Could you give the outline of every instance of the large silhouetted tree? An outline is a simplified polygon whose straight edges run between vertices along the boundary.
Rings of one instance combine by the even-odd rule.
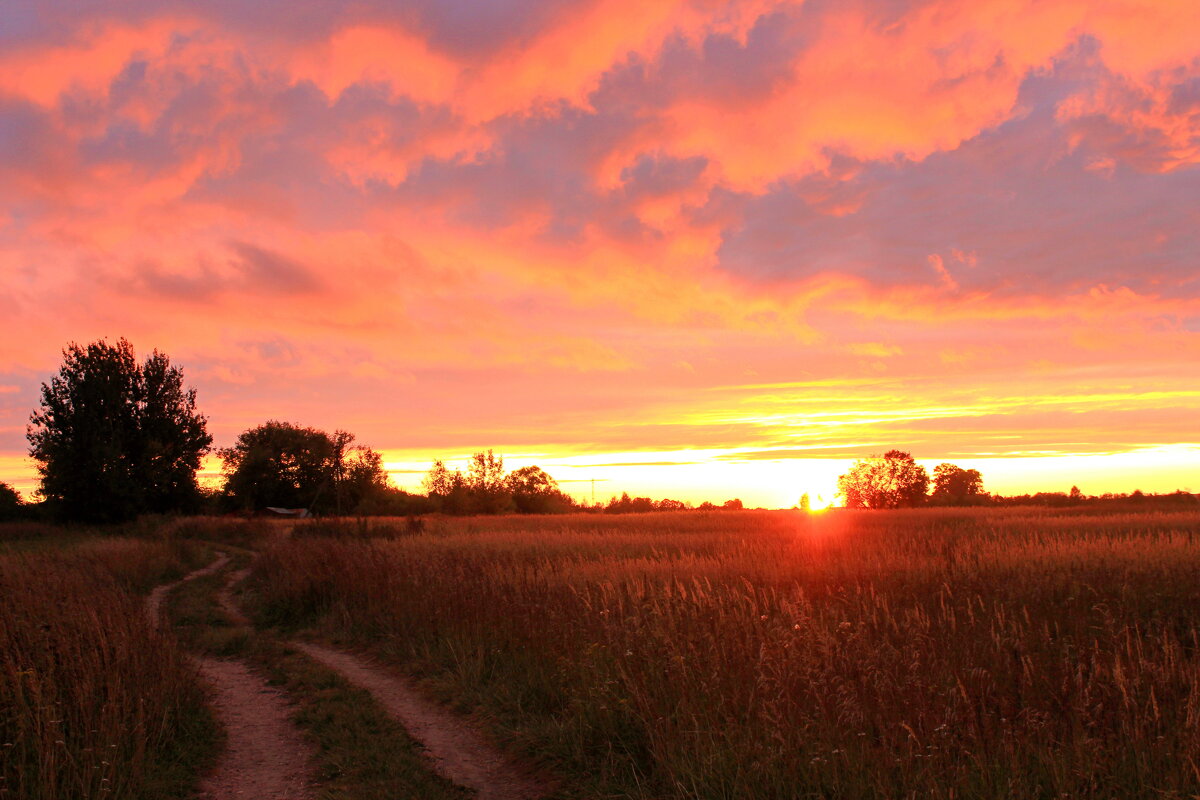
[[[922,466],[918,465],[909,453],[893,450],[881,456],[874,456],[856,461],[847,473],[838,478],[838,487],[847,508],[870,508],[875,509],[912,507],[920,504],[925,500],[929,483],[928,474]]]
[[[332,436],[321,430],[278,421],[269,421],[241,434],[233,446],[220,451],[226,473],[225,493],[235,506],[249,510],[267,507],[308,508],[320,513],[353,513],[374,493],[387,489],[387,479],[380,455],[369,448],[352,445],[356,437],[344,431],[336,431]]]
[[[82,347],[72,342],[63,352],[64,362],[57,375],[42,386],[40,407],[32,414],[27,434],[31,457],[38,462],[43,497],[60,516],[73,520],[96,522],[123,521],[140,513],[188,510],[200,501],[195,473],[212,440],[206,429],[206,419],[197,411],[195,390],[184,388],[182,370],[171,365],[167,356],[156,351],[140,365],[131,344],[123,338],[114,345],[101,341]]]
[[[528,466],[513,471],[505,479],[505,486],[511,495],[513,504],[519,513],[553,513],[568,510],[574,506],[572,500],[561,491],[555,479],[537,466]]]
[[[984,492],[981,473],[974,469],[965,469],[950,463],[943,463],[936,466],[934,470],[931,501],[939,505],[968,505],[978,502],[986,497]]]

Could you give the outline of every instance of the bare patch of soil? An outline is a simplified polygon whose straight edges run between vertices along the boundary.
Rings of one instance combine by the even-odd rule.
[[[311,643],[293,642],[294,646],[315,660],[340,673],[351,683],[370,692],[426,749],[436,771],[453,782],[476,792],[480,800],[534,800],[548,795],[551,786],[507,758],[467,721],[424,697],[411,680],[357,656]]]

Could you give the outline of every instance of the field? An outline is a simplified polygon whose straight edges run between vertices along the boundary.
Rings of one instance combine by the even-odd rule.
[[[486,711],[502,738],[587,780],[586,796],[743,798],[826,797],[1190,797],[1200,790],[1200,680],[1197,623],[1200,600],[1200,513],[1104,515],[1014,510],[829,513],[723,513],[442,520],[427,534],[384,541],[299,537],[266,552],[256,571],[262,616],[270,623],[306,627],[365,646],[424,676],[447,700]]]
[[[204,704],[204,693],[175,640],[149,623],[140,596],[158,583],[175,578],[205,557],[204,548],[193,542],[79,534],[63,538],[48,529],[29,531],[30,526],[12,526],[4,532],[28,534],[0,545],[0,796],[33,800],[68,798],[165,798],[181,796],[193,782],[194,772],[206,763],[219,735]]]
[[[264,642],[303,638],[369,654],[418,679],[427,691],[484,723],[499,743],[555,776],[559,798],[1186,798],[1200,795],[1200,512],[1105,512],[1012,508],[881,512],[735,512],[428,519],[420,530],[402,520],[299,522],[290,536],[250,537],[224,522],[190,522],[187,536],[230,541],[253,570],[239,598]],[[174,665],[176,640],[140,625],[136,594],[204,559],[195,542],[150,540],[88,541],[30,552],[0,552],[0,582],[7,598],[0,620],[6,660],[0,673],[1,737],[18,745],[0,756],[3,779],[33,787],[51,771],[117,741],[122,726],[155,724],[157,753],[204,735],[202,701],[190,672],[146,671],[138,653],[156,647]],[[99,773],[72,765],[72,789],[9,797],[155,797],[154,753],[119,752],[102,788]],[[55,709],[73,704],[98,719],[95,736],[67,743],[28,686],[44,669],[54,676]],[[88,706],[100,674],[120,697],[154,688],[157,706]],[[264,673],[298,657],[279,644],[250,647]],[[294,692],[325,684],[290,678]],[[46,637],[68,658],[46,656]],[[359,797],[347,783],[333,797]]]

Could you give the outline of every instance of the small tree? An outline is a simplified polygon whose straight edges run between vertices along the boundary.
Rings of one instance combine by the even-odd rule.
[[[847,473],[838,478],[839,493],[843,496],[847,508],[866,508],[877,509],[913,507],[925,501],[930,478],[924,468],[917,464],[911,454],[893,449],[882,456],[874,456],[856,461]]]
[[[469,513],[470,499],[470,492],[465,478],[459,470],[451,472],[442,460],[436,460],[423,482],[429,498],[437,509],[449,514],[460,514]]]
[[[470,509],[473,513],[492,514],[502,513],[513,510],[513,501],[505,480],[503,458],[495,456],[493,451],[489,449],[486,453],[480,452],[474,454],[468,466],[467,483],[470,495]]]
[[[364,507],[376,504],[392,490],[383,463],[381,454],[368,447],[359,445],[351,448],[349,452],[342,455],[341,468],[338,483],[341,503],[345,513],[360,513]]]
[[[132,518],[140,513],[188,510],[200,503],[196,472],[212,440],[206,429],[206,418],[197,412],[195,390],[184,389],[182,370],[171,365],[167,356],[156,351],[139,366],[132,345],[122,338],[113,346],[101,340],[84,347],[72,343],[63,351],[64,362],[58,374],[41,387],[41,405],[32,415],[27,433],[31,457],[38,462],[42,494],[57,513],[68,519],[96,522],[115,522]]]
[[[457,486],[461,486],[464,482],[461,472],[457,471],[452,474],[441,459],[435,461],[423,481],[423,486],[428,494],[444,497],[449,495]]]
[[[18,518],[21,514],[23,505],[19,493],[6,483],[0,481],[0,521],[9,521]]]
[[[553,513],[569,510],[574,504],[560,489],[555,479],[537,466],[527,466],[514,471],[505,478],[506,487],[518,512],[525,513]]]

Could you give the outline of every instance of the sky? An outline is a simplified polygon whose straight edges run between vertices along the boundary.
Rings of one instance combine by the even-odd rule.
[[[219,447],[268,418],[351,432],[383,453],[396,483],[415,490],[431,461],[493,448],[512,467],[538,463],[578,498],[628,493],[789,507],[805,492],[831,500],[837,475],[856,457],[902,448],[930,467],[945,460],[981,470],[990,491],[1200,491],[1200,48],[1195,0],[745,0],[421,0],[343,4],[272,0],[4,2],[0,34],[0,478],[29,495],[37,486],[24,435],[29,416],[68,343],[127,337],[142,354],[158,348],[184,369]]]

